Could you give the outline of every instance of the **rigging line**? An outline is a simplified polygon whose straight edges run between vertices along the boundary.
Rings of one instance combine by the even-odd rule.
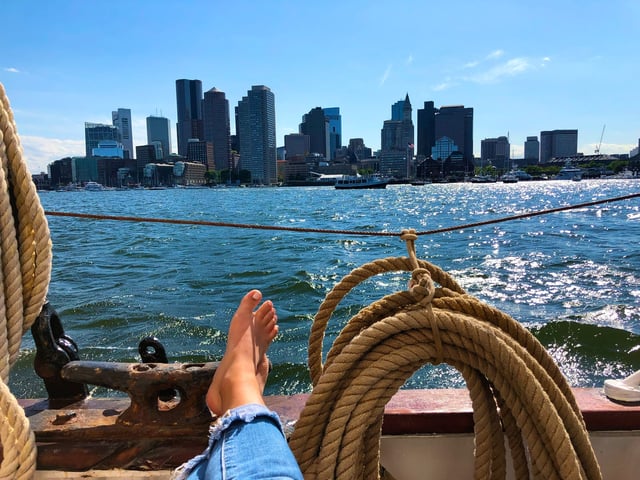
[[[154,223],[207,226],[283,231],[350,235],[399,237],[402,233],[392,232],[375,232],[351,230],[342,230],[322,229],[268,225],[247,224],[193,220],[167,219],[148,217],[136,217],[92,214],[68,212],[44,211],[47,216],[69,217],[99,220],[105,220]],[[453,231],[523,219],[565,211],[632,199],[640,197],[640,192],[627,195],[559,207],[541,210],[499,218],[430,230],[414,232],[417,235],[428,235]]]

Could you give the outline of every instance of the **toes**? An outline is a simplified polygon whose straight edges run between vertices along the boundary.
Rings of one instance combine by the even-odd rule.
[[[252,290],[246,294],[241,301],[237,311],[240,313],[251,314],[262,298],[262,293],[258,290]]]

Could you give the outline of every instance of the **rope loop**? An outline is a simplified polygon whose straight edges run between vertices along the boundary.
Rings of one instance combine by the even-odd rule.
[[[384,407],[396,391],[422,366],[445,363],[459,371],[469,388],[474,414],[476,478],[504,478],[506,470],[506,435],[516,479],[537,478],[583,480],[601,480],[601,474],[584,422],[570,387],[555,363],[532,334],[511,317],[469,295],[443,270],[415,256],[415,234],[408,229],[400,236],[407,244],[409,257],[379,259],[353,270],[327,294],[314,319],[309,340],[309,366],[313,388],[289,442],[306,480],[356,479],[366,480],[380,478],[379,446]],[[392,293],[366,306],[350,319],[335,340],[322,364],[324,333],[337,304],[358,284],[375,275],[392,271],[412,272],[408,290]]]
[[[0,466],[0,478],[25,479],[34,477],[36,466],[36,451],[35,438],[24,412],[7,386],[10,368],[18,358],[22,336],[32,325],[45,302],[51,271],[51,244],[47,221],[25,160],[11,109],[3,86],[0,82],[0,223],[0,310],[0,376],[2,380],[0,384],[0,439],[2,447],[2,462]]]

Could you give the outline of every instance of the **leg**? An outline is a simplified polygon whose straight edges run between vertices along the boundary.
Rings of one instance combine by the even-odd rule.
[[[268,361],[266,355],[268,347],[278,331],[276,311],[271,301],[265,301],[254,313],[253,311],[263,297],[258,290],[252,290],[242,300],[230,323],[226,350],[220,365],[215,374],[207,395],[207,403],[210,409],[215,415],[220,416],[226,411],[237,406],[251,403],[264,404],[262,397],[268,371]]]
[[[268,372],[267,349],[278,332],[276,312],[271,301],[266,301],[256,309],[262,297],[260,291],[254,290],[244,296],[230,324],[226,351],[207,394],[207,405],[219,418],[211,430],[209,446],[203,454],[191,460],[177,471],[178,477],[199,480],[230,479],[285,479],[302,480],[302,475],[294,457],[288,446],[277,414],[267,409],[262,396]]]

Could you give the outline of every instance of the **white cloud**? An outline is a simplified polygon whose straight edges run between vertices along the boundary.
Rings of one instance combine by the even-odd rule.
[[[21,135],[20,138],[25,158],[29,169],[32,174],[36,174],[42,172],[47,172],[47,166],[56,160],[70,156],[83,156],[85,153],[85,144],[84,140],[57,139],[26,135]]]
[[[410,54],[407,59],[406,61],[406,65],[410,65],[412,64],[414,59],[413,60],[413,56],[414,55]]]
[[[389,77],[391,73],[392,66],[390,63],[386,69],[380,79],[379,86],[383,86],[386,81]]]
[[[500,58],[504,55],[504,51],[500,49],[498,49],[494,51],[487,55],[486,59],[489,60]]]
[[[4,68],[4,71],[11,73],[22,73],[17,68],[11,67],[6,67],[8,68]]]
[[[475,83],[486,84],[498,82],[503,78],[521,74],[533,68],[531,61],[526,58],[519,58],[511,59],[501,64],[495,66],[485,71],[472,76],[467,77],[468,80]]]

